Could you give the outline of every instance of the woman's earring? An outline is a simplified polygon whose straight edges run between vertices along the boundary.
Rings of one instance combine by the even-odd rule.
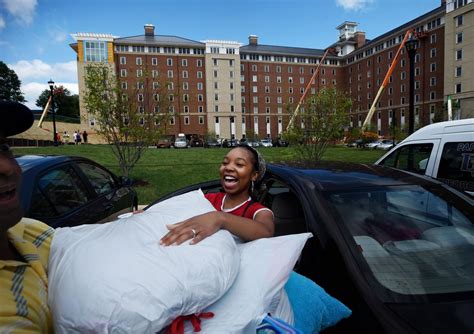
[[[252,179],[251,184],[251,192],[253,195],[254,189],[254,182]]]

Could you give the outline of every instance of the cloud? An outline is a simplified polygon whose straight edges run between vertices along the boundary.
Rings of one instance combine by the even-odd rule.
[[[336,0],[336,4],[342,7],[346,10],[358,10],[366,8],[369,5],[374,1],[372,0]]]
[[[36,100],[39,96],[45,89],[49,89],[47,82],[30,82],[25,84],[22,84],[21,89],[24,94],[27,101],[25,104],[27,106],[31,109],[40,109],[36,104]],[[55,85],[59,86],[63,86],[69,90],[73,94],[78,94],[78,84],[70,82],[55,82]]]
[[[1,15],[0,18],[0,30],[4,28],[5,28],[6,24],[5,21]]]
[[[23,23],[27,24],[31,24],[33,20],[33,16],[34,16],[37,3],[37,0],[2,0],[3,3],[8,12],[18,20]]]
[[[50,64],[46,63],[39,59],[35,59],[30,61],[26,60],[21,60],[14,64],[8,64],[8,67],[15,71],[22,83],[21,89],[24,94],[27,101],[26,105],[31,108],[38,109],[38,108],[35,104],[36,100],[45,89],[49,89],[47,82],[52,78],[57,86],[61,85],[70,90],[72,94],[78,94],[77,73],[77,65],[76,61]]]
[[[39,59],[35,59],[31,61],[21,60],[14,64],[9,64],[8,66],[15,71],[21,81],[30,81],[36,79],[43,79],[46,83],[51,78],[55,81],[77,82],[77,65],[76,61],[65,62],[63,63],[48,64]]]

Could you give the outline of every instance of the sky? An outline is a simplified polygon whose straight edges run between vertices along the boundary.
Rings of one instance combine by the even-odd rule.
[[[22,83],[21,87],[30,108],[37,109],[35,102],[42,91],[48,88],[47,82],[52,79],[58,84],[63,85],[73,93],[78,93],[76,61],[76,54],[68,44],[75,42],[69,34],[79,32],[106,33],[122,37],[142,35],[144,24],[155,24],[155,34],[173,35],[198,41],[211,40],[230,40],[248,44],[248,35],[257,35],[261,44],[324,49],[338,39],[338,31],[334,28],[345,21],[358,22],[358,30],[366,32],[366,38],[372,39],[413,19],[439,6],[442,0],[253,0],[82,0],[78,1],[58,0],[0,0],[0,59],[16,72]]]

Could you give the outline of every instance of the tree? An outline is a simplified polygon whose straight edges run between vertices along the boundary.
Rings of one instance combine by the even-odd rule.
[[[4,62],[0,61],[0,100],[4,100],[18,102],[26,102],[23,94],[20,89],[21,83],[16,73],[5,64]]]
[[[145,92],[150,89],[147,75],[145,70],[141,81],[136,85],[137,89],[132,91],[129,96],[121,87],[121,83],[111,66],[104,63],[89,64],[85,70],[85,85],[84,104],[89,114],[96,119],[98,124],[97,133],[103,137],[109,144],[118,161],[122,175],[128,176],[135,165],[139,160],[147,147],[156,144],[159,138],[163,135],[166,124],[169,120],[170,98],[166,91],[167,83],[160,84],[158,88],[154,87],[153,92],[154,99],[149,98]],[[137,93],[143,94],[142,101],[137,101]]]
[[[54,98],[56,110],[56,115],[79,119],[80,118],[79,107],[79,99],[78,95],[74,95],[66,88],[61,85],[54,87]],[[44,109],[46,105],[51,93],[49,89],[45,89],[40,95],[36,101],[36,105],[42,109]]]
[[[352,103],[350,98],[345,94],[333,88],[323,88],[317,94],[310,96],[302,107],[299,118],[303,123],[305,127],[299,127],[295,125],[285,133],[285,138],[296,145],[296,153],[299,160],[312,162],[321,160],[322,156],[330,142],[342,138],[344,133],[344,128],[349,122],[348,113]]]

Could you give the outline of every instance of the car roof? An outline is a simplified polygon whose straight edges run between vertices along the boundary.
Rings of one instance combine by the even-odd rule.
[[[467,119],[459,120],[440,122],[431,124],[423,127],[416,131],[405,139],[403,142],[424,139],[428,139],[432,136],[441,136],[444,134],[451,133],[474,132],[474,118]]]
[[[344,162],[335,162],[321,161],[317,163],[305,164],[296,162],[280,164],[269,164],[269,169],[277,174],[291,174],[291,176],[298,176],[307,180],[314,184],[319,191],[348,191],[365,188],[407,185],[411,185],[415,184],[422,185],[432,185],[441,184],[440,182],[421,176],[415,175],[411,173],[387,167],[370,164],[363,164]]]
[[[21,168],[23,172],[41,165],[43,166],[47,166],[73,160],[88,160],[88,159],[80,157],[60,155],[19,155],[14,157]]]

